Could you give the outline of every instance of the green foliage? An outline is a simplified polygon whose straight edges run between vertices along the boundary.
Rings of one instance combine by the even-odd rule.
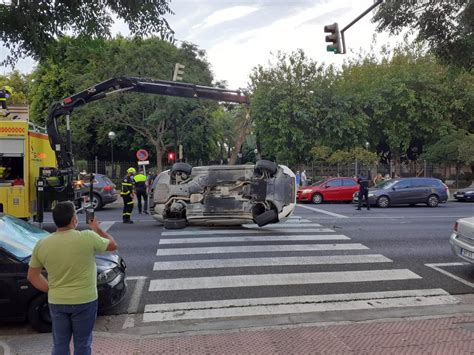
[[[48,51],[48,45],[66,34],[72,34],[77,37],[90,38],[110,38],[110,30],[114,18],[122,19],[127,23],[132,34],[139,36],[155,33],[160,33],[162,38],[172,40],[172,32],[163,15],[172,14],[168,0],[110,0],[98,1],[94,0],[82,1],[38,0],[36,1],[14,1],[0,3],[0,38],[11,52],[6,61],[7,64],[14,64],[20,56],[31,56],[37,60],[44,59],[51,54]]]
[[[0,88],[6,85],[12,87],[14,91],[10,100],[9,99],[9,104],[18,105],[18,104],[23,105],[28,103],[29,87],[28,89],[29,81],[29,75],[22,74],[16,70],[6,75],[0,75]]]
[[[474,25],[473,21],[474,15],[474,2],[467,0],[446,0],[424,1],[398,0],[396,1],[385,1],[379,6],[373,19],[378,25],[378,31],[388,31],[393,34],[398,34],[405,28],[417,34],[418,41],[427,42],[439,58],[448,63],[454,64],[471,70],[474,63]]]
[[[332,153],[332,149],[329,147],[322,145],[316,145],[311,149],[311,153],[313,156],[314,160],[321,161],[326,161],[330,157]]]
[[[474,135],[462,130],[458,130],[441,138],[438,142],[430,146],[422,156],[422,159],[426,159],[428,161],[438,163],[449,163],[457,165],[456,166],[474,164]]]
[[[54,101],[68,96],[111,77],[124,76],[136,76],[170,80],[175,62],[186,64],[184,80],[203,85],[212,85],[212,75],[205,57],[205,53],[194,45],[186,43],[180,49],[158,38],[141,39],[137,38],[131,40],[120,37],[113,40],[90,40],[65,37],[50,47],[51,56],[41,61],[33,74],[34,81],[31,87],[31,116],[35,121],[44,123],[49,105]],[[103,158],[108,158],[110,150],[103,148],[111,145],[107,136],[108,131],[113,130],[118,134],[114,146],[117,151],[117,159],[134,159],[134,152],[139,148],[145,148],[151,151],[171,149],[173,143],[172,124],[176,118],[179,135],[178,139],[185,147],[185,154],[188,159],[195,160],[200,158],[205,161],[209,159],[209,145],[215,131],[211,113],[215,109],[217,104],[212,102],[134,93],[122,93],[84,106],[76,110],[72,116],[72,124],[74,151],[78,158],[90,159],[96,155]]]

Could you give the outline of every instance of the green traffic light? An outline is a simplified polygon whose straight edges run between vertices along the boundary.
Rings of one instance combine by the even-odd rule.
[[[332,52],[336,53],[337,52],[337,48],[334,47],[330,45],[327,46],[327,50],[328,52]]]

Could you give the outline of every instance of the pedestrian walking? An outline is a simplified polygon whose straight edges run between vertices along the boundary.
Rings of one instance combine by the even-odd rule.
[[[302,186],[306,186],[307,182],[307,179],[306,172],[304,169],[303,172],[301,174],[301,184]]]
[[[298,169],[295,175],[296,186],[299,187],[301,183],[301,175],[299,171]]]
[[[133,188],[134,183],[133,176],[136,172],[135,168],[131,167],[127,171],[127,175],[123,179],[121,185],[121,190],[120,195],[122,196],[124,204],[122,217],[123,219],[123,223],[128,224],[133,224],[131,217],[133,209],[134,204],[133,199],[134,199]]]
[[[51,214],[58,230],[47,237],[38,241],[35,246],[29,263],[28,278],[35,288],[48,294],[49,310],[52,322],[53,346],[52,355],[70,355],[70,342],[72,336],[75,355],[91,355],[92,331],[96,320],[98,303],[97,280],[97,271],[94,253],[117,250],[117,244],[111,235],[101,229],[99,223],[95,218],[88,223],[91,230],[76,231],[78,222],[73,202],[58,202]],[[44,267],[48,275],[46,279],[42,272]]]
[[[134,179],[135,190],[137,197],[137,202],[139,214],[143,213],[142,212],[142,199],[143,201],[144,207],[143,212],[148,215],[148,209],[147,186],[147,176],[141,172],[137,173],[139,174],[134,175],[133,179]]]
[[[357,210],[361,210],[362,202],[363,198],[364,199],[367,207],[367,210],[370,210],[370,204],[368,198],[368,193],[369,179],[363,176],[358,176],[357,181],[359,185],[358,204]]]

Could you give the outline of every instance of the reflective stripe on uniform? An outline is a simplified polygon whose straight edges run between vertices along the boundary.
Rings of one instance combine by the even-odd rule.
[[[123,213],[123,216],[130,215],[131,217],[131,213],[125,213],[127,212]]]
[[[129,186],[133,186],[133,184],[129,183],[122,182],[122,185]]]
[[[130,191],[124,192],[123,191],[119,193],[121,194],[119,195],[126,195],[130,194]]]
[[[128,205],[132,204],[133,206],[134,202],[132,201],[127,203]]]

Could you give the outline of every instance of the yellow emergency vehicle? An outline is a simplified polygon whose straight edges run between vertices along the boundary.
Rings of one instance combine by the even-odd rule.
[[[36,194],[36,180],[39,175],[41,167],[56,167],[56,159],[55,154],[50,145],[45,129],[34,124],[28,120],[28,107],[10,107],[10,117],[0,118],[0,213],[5,213],[20,218],[28,219],[35,216],[37,207]]]

